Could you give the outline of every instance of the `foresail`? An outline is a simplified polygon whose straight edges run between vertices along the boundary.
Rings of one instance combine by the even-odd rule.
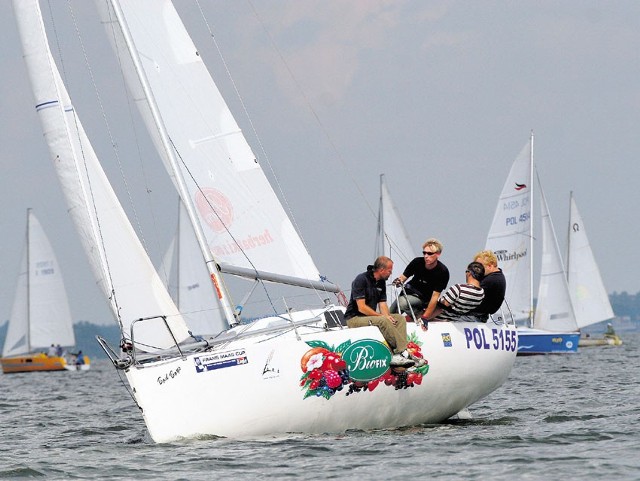
[[[259,271],[304,280],[319,281],[319,273],[228,108],[172,4],[167,0],[130,0],[122,3],[112,0],[122,10],[131,39],[136,48],[161,118],[187,182],[192,202],[196,207],[209,248],[219,264],[233,266],[253,272]],[[129,55],[119,30],[115,28],[113,12],[104,8],[104,2],[98,2],[102,9],[101,13],[121,59]],[[148,129],[167,166],[168,162],[157,127],[145,102],[137,102]],[[123,68],[133,98],[142,99],[138,77],[130,63]]]
[[[505,297],[515,318],[519,320],[530,318],[532,305],[531,286],[531,195],[532,189],[531,176],[532,168],[531,139],[515,159],[501,193],[491,226],[487,238],[486,249],[493,250],[498,259],[499,265],[505,275],[507,287]]]
[[[565,274],[556,235],[553,226],[545,197],[541,186],[539,186],[541,204],[542,254],[540,282],[534,319],[534,328],[543,330],[573,332],[578,328],[572,306]]]
[[[126,336],[130,331],[131,323],[137,319],[155,316],[166,316],[176,340],[181,341],[189,337],[186,326],[156,272],[127,218],[97,158],[72,105],[50,52],[38,2],[34,0],[15,0],[14,5],[26,62],[36,101],[36,107],[55,168],[62,186],[71,215],[99,286],[108,300],[115,318],[119,320]],[[167,330],[156,321],[136,324],[135,339],[151,351],[172,346],[174,342]]]
[[[578,210],[574,197],[570,198],[569,246],[567,275],[569,288],[578,325],[580,328],[609,319],[613,318],[614,314],[598,267],[589,242],[582,218]]]

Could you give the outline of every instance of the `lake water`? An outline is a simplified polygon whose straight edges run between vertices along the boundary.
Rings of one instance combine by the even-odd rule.
[[[518,358],[507,384],[471,408],[473,419],[387,431],[352,432],[341,435],[295,436],[247,442],[212,439],[157,445],[148,438],[142,417],[108,361],[97,361],[88,373],[43,373],[0,375],[0,479],[41,479],[52,480],[87,479],[182,480],[307,478],[312,479],[413,479],[417,476],[445,479],[474,479],[511,480],[597,479],[640,480],[640,334],[624,334],[622,347],[585,348],[575,355]]]

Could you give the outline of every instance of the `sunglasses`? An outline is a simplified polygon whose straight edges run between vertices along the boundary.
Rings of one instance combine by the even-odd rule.
[[[431,256],[433,255],[438,254],[438,252],[434,252],[422,251],[423,255],[427,256]]]

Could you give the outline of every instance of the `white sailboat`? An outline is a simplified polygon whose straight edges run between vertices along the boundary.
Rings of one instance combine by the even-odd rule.
[[[375,248],[375,257],[382,256],[388,257],[394,261],[396,270],[401,269],[409,263],[414,258],[412,245],[398,210],[393,201],[384,179],[384,174],[380,174],[380,193]],[[387,299],[393,301],[397,295],[395,288],[387,287]]]
[[[409,327],[410,338],[421,348],[428,365],[402,375],[389,369],[391,355],[377,327],[346,329],[339,321],[340,306],[326,305],[306,311],[292,311],[240,325],[224,284],[223,273],[246,276],[261,282],[287,283],[316,289],[321,296],[339,289],[324,282],[270,186],[216,87],[171,2],[164,0],[137,0],[101,2],[103,20],[123,59],[129,54],[128,81],[189,214],[215,285],[219,304],[230,327],[219,335],[194,340],[184,319],[175,306],[129,224],[90,145],[52,59],[37,0],[14,0],[24,53],[46,139],[73,217],[97,278],[122,329],[124,352],[117,354],[101,341],[117,369],[123,370],[153,440],[160,442],[214,435],[238,438],[296,432],[313,433],[342,432],[348,429],[387,428],[442,421],[488,395],[506,381],[515,359],[517,339],[513,325],[439,322],[426,332]]]
[[[542,267],[536,309],[534,315],[532,282],[533,266],[533,233],[532,225],[534,217],[532,206],[533,164],[533,135],[514,162],[502,191],[487,240],[486,249],[494,250],[507,281],[506,301],[520,325],[518,329],[519,340],[518,355],[569,352],[576,352],[578,345],[578,335],[558,245],[546,202],[541,187],[542,255]]]
[[[27,209],[27,230],[25,248],[23,252],[19,277],[10,319],[0,362],[4,373],[71,370],[89,370],[90,362],[88,356],[81,356],[77,364],[74,356],[60,352],[50,352],[51,347],[58,347],[68,349],[76,345],[71,314],[60,268],[52,247],[40,223],[32,211]]]
[[[166,253],[162,263],[158,270],[161,278],[168,289],[176,305],[183,316],[192,333],[199,335],[204,334],[217,334],[226,329],[227,325],[217,300],[213,282],[208,272],[198,245],[196,237],[183,204],[179,202],[178,227],[174,238]]]
[[[588,239],[584,224],[572,192],[570,192],[570,209],[568,239],[567,270],[567,277],[570,294],[576,317],[578,329],[613,318],[614,314],[601,275]],[[580,346],[599,345],[620,345],[621,341],[618,336],[601,338],[580,338]]]

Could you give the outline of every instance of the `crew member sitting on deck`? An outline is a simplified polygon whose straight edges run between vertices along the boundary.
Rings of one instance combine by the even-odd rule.
[[[407,334],[405,317],[399,314],[390,314],[386,301],[386,288],[385,281],[390,277],[393,267],[393,262],[389,257],[379,256],[372,265],[367,266],[367,271],[358,275],[352,283],[350,300],[344,316],[349,328],[363,327],[373,325],[378,327],[392,352],[391,366],[407,368],[416,365],[422,366],[426,362],[411,355],[407,349]]]
[[[506,291],[506,279],[502,271],[498,266],[498,260],[494,253],[490,250],[484,250],[477,253],[474,260],[481,263],[484,266],[485,274],[479,285],[484,289],[484,297],[480,305],[469,312],[469,315],[476,318],[468,320],[474,321],[487,322],[490,315],[498,311],[504,300]]]
[[[474,261],[469,264],[465,272],[466,278],[466,283],[456,284],[452,286],[442,295],[438,301],[438,305],[435,310],[433,316],[429,319],[422,317],[423,329],[426,330],[428,321],[455,321],[460,320],[459,318],[478,306],[482,301],[484,297],[484,291],[480,286],[480,282],[484,276],[484,268],[482,264]]]

